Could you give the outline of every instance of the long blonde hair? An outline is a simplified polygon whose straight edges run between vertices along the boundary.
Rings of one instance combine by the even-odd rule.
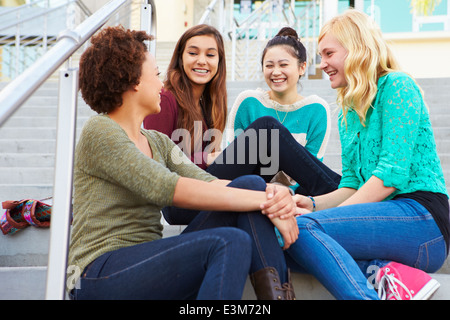
[[[362,124],[364,125],[367,113],[377,93],[377,83],[379,78],[391,72],[400,70],[399,64],[392,53],[391,49],[382,36],[381,30],[369,16],[352,8],[342,14],[333,18],[322,27],[319,37],[319,43],[328,32],[333,35],[348,52],[344,67],[347,86],[337,89],[337,102],[343,109],[344,120],[349,109],[353,109],[358,115]]]

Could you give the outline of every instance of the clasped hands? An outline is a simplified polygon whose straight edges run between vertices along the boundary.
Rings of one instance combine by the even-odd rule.
[[[299,195],[292,196],[289,189],[287,187],[270,184],[268,184],[266,190],[266,195],[267,201],[261,204],[261,212],[267,216],[278,229],[283,237],[285,244],[283,248],[284,250],[288,248],[297,240],[299,232],[298,226],[295,217],[304,214],[312,212],[304,207],[304,201],[306,197]]]

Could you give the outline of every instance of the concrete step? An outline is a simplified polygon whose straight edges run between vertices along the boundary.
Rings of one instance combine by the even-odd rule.
[[[0,300],[40,300],[45,298],[45,289],[47,273],[47,257],[49,237],[49,229],[42,229],[29,227],[11,236],[0,235],[0,247],[2,259],[0,259]],[[313,276],[306,274],[292,273],[292,279],[297,299],[300,300],[333,300],[334,298]],[[444,300],[450,299],[450,262],[447,258],[446,262],[439,272],[431,275],[435,279],[441,284],[440,288],[432,298],[436,300]],[[164,231],[164,237],[168,237],[177,235],[183,230],[184,226],[170,226],[166,224]],[[253,300],[256,298],[252,287],[248,279],[242,296],[244,300]]]
[[[43,266],[41,267],[0,267],[0,300],[41,300],[45,299],[47,266]]]
[[[20,140],[4,139],[0,139],[0,150],[6,153],[21,153],[25,154],[44,153],[54,153],[56,145],[56,139],[24,139]]]
[[[0,128],[0,140],[14,140],[31,139],[35,139],[37,138],[47,140],[52,140],[56,139],[56,125],[52,127],[39,127],[35,128],[23,127],[4,127]]]
[[[53,184],[54,171],[54,167],[20,167],[13,170],[9,168],[0,168],[0,177],[2,177],[2,183],[5,184]]]
[[[30,226],[10,235],[4,235],[0,233],[1,238],[0,239],[1,246],[0,251],[0,267],[26,267],[47,266],[48,258],[50,232],[48,228],[39,228]]]
[[[19,116],[14,116],[9,119],[3,124],[2,128],[9,127],[27,128],[50,127],[56,127],[57,118],[55,117],[48,116],[36,118],[37,117]],[[77,127],[80,128],[82,127],[89,117],[81,116],[77,116]]]
[[[48,249],[49,229],[42,229],[29,227],[11,236],[2,236],[0,241],[1,245],[0,276],[0,300],[41,300],[45,298],[45,290],[47,273],[47,255]],[[333,300],[334,298],[313,276],[306,274],[292,273],[292,279],[297,299],[300,300]],[[431,299],[444,300],[450,299],[450,262],[448,258],[446,262],[439,272],[430,275],[441,284],[440,288]],[[164,237],[174,236],[178,234],[183,230],[184,226],[171,226],[165,225]],[[243,300],[252,300],[256,299],[254,292],[249,280],[247,280],[243,295]]]
[[[21,167],[30,167],[34,166],[35,168],[48,167],[54,168],[55,159],[55,155],[52,153],[35,153],[31,156],[25,153],[0,153],[0,168],[5,167],[10,170],[14,168],[13,170],[20,170]]]
[[[306,274],[292,273],[291,276],[292,281],[297,300],[336,300],[329,292],[314,276]],[[450,275],[445,274],[429,274],[440,283],[440,287],[432,297],[431,300],[446,300],[450,299]],[[254,292],[249,280],[247,280],[243,296],[243,300],[252,300],[256,299]]]
[[[25,127],[21,128],[15,127],[4,127],[0,129],[0,139],[7,140],[34,140],[38,139],[47,140],[55,140],[57,135],[56,126],[54,127],[39,127],[33,128]],[[82,126],[77,126],[76,138],[79,138],[82,130]]]
[[[48,105],[42,106],[32,105],[28,105],[22,107],[16,111],[15,116],[24,117],[34,117],[32,118],[41,117],[55,117],[56,119],[58,113],[58,109],[56,105]],[[86,117],[93,116],[94,112],[88,108],[79,106],[77,110],[77,116]]]
[[[0,184],[0,201],[11,200],[19,200],[27,198],[38,199],[43,199],[49,197],[53,195],[53,182],[50,184],[45,184],[41,183],[35,184]],[[0,260],[1,258],[1,248],[0,250]],[[0,239],[0,247],[2,243]]]
[[[47,267],[22,267],[10,268],[0,268],[0,300],[41,300],[45,299]],[[292,273],[292,280],[297,300],[336,300],[313,276],[305,274]],[[432,297],[431,300],[448,300],[450,291],[450,275],[434,274],[430,275],[440,283],[440,287]],[[248,278],[243,293],[243,300],[256,300],[253,288]],[[22,289],[27,287],[27,291]]]

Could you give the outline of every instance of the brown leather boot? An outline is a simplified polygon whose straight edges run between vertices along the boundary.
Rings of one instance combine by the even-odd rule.
[[[281,284],[279,275],[276,269],[271,267],[266,267],[250,275],[250,279],[255,291],[256,296],[258,300],[295,300],[295,295],[290,276],[290,272],[288,269],[288,283]]]

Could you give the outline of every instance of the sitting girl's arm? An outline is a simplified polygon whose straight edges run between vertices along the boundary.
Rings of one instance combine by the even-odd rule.
[[[322,210],[334,207],[351,205],[360,203],[377,202],[382,201],[395,191],[395,187],[385,187],[382,180],[374,176],[372,176],[361,188],[357,190],[350,188],[341,188],[327,194],[315,197],[314,200],[316,206],[315,210]],[[312,200],[309,198],[302,195],[295,195],[294,200],[299,209],[298,213],[302,214],[311,212],[313,208]]]
[[[220,211],[233,211],[240,212],[260,210],[262,203],[269,212],[273,211],[290,213],[295,210],[295,205],[288,190],[281,190],[278,197],[268,200],[266,198],[266,193],[262,191],[257,191],[226,187],[227,180],[216,180],[211,182],[207,182],[184,177],[180,177],[177,182],[173,198],[173,205],[189,209]]]
[[[383,181],[376,176],[372,176],[361,188],[346,200],[339,205],[343,206],[361,203],[376,202],[382,201],[390,195],[396,190],[394,187],[385,187]]]

